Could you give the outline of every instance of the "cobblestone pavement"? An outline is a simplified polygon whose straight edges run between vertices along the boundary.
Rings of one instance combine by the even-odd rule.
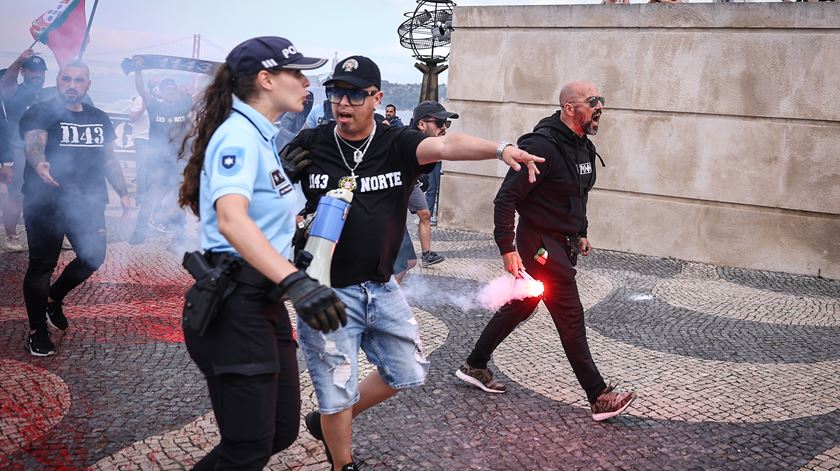
[[[432,366],[426,386],[404,392],[355,420],[354,453],[369,467],[383,469],[815,469],[840,469],[840,281],[723,267],[599,250],[581,261],[578,275],[593,356],[605,377],[639,393],[626,414],[603,424],[593,422],[544,306],[497,348],[492,367],[508,386],[507,394],[488,395],[461,382],[453,376],[493,312],[474,307],[476,294],[490,280],[502,275],[500,258],[490,235],[435,229],[433,248],[448,259],[428,269],[415,268],[403,285],[419,323]],[[189,281],[175,256],[166,252],[167,236],[161,234],[136,247],[125,242],[131,222],[109,213],[109,255],[103,268],[67,298],[65,309],[72,327],[64,334],[53,334],[59,355],[37,360],[23,350],[27,324],[20,290],[27,254],[0,253],[0,469],[181,469],[194,463],[216,443],[218,435],[203,380],[185,351],[179,321],[181,295]],[[271,469],[328,469],[322,449],[302,428],[298,442],[271,460]],[[315,406],[312,385],[301,361],[304,414]],[[60,262],[65,265],[74,255],[64,251]]]

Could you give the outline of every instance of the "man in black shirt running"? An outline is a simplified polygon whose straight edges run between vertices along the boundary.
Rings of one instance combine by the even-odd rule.
[[[22,287],[31,330],[25,347],[34,356],[47,356],[57,353],[47,329],[47,323],[64,332],[69,327],[62,308],[63,298],[74,288],[90,277],[104,263],[106,248],[105,219],[104,211],[108,200],[106,179],[119,195],[124,211],[132,205],[120,166],[113,151],[114,131],[107,113],[81,102],[90,86],[89,69],[84,63],[74,61],[63,66],[57,77],[58,98],[31,106],[21,119],[19,132],[25,142],[26,162],[23,187],[23,212],[29,247],[29,263]],[[77,257],[67,265],[51,286],[50,278],[56,266],[65,234],[73,246]]]
[[[423,385],[428,368],[416,321],[393,275],[393,266],[404,234],[408,201],[414,181],[438,160],[478,160],[498,158],[518,171],[521,165],[524,178],[535,178],[535,163],[543,160],[503,142],[499,144],[460,133],[431,138],[414,129],[374,122],[374,111],[383,98],[379,68],[370,58],[353,55],[339,62],[331,79],[325,83],[335,122],[302,131],[292,142],[287,157],[298,147],[310,150],[311,162],[299,176],[309,210],[314,210],[319,198],[332,189],[343,188],[353,192],[351,207],[332,258],[331,285],[346,306],[348,322],[344,328],[324,334],[298,321],[299,340],[314,386],[320,411],[307,414],[305,423],[312,436],[325,441],[335,468],[347,471],[356,469],[351,454],[352,418],[396,394],[398,390]],[[360,347],[378,370],[359,379],[358,355]]]

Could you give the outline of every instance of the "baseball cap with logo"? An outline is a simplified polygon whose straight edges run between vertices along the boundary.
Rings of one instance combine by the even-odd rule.
[[[47,66],[45,61],[41,56],[33,55],[23,62],[22,67],[31,70],[39,70],[43,71],[47,70]]]
[[[302,70],[315,69],[324,65],[328,59],[306,57],[296,49],[290,41],[284,38],[271,36],[258,37],[247,40],[233,48],[226,58],[226,63],[231,69],[234,76],[240,76],[255,73],[261,70],[297,69]]]
[[[338,62],[333,73],[332,78],[324,82],[324,86],[329,86],[337,82],[344,82],[359,88],[366,88],[370,86],[374,86],[381,91],[381,77],[379,68],[371,59],[363,56],[356,55],[344,59]]]
[[[447,111],[438,101],[423,101],[414,109],[413,116],[413,120],[416,122],[423,118],[428,116],[440,119],[455,119],[459,118],[459,114]]]

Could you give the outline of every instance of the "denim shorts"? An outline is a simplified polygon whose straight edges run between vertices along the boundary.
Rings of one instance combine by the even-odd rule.
[[[347,308],[347,326],[325,334],[311,328],[299,319],[298,324],[299,341],[315,390],[321,414],[333,414],[349,408],[359,400],[359,379],[358,356],[360,347],[365,353],[369,361],[378,368],[379,373],[386,384],[395,389],[403,389],[424,384],[429,365],[424,353],[417,322],[398,284],[393,277],[386,283],[370,282],[334,289]]]

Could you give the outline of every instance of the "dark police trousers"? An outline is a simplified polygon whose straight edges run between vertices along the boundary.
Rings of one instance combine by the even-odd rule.
[[[71,290],[89,278],[104,262],[106,251],[105,212],[105,204],[100,202],[72,204],[65,202],[50,202],[28,203],[24,200],[23,214],[29,249],[29,264],[23,281],[23,292],[31,330],[47,330],[45,314],[48,296],[57,302],[61,302]],[[50,287],[50,278],[57,265],[65,234],[73,247],[76,257],[64,269],[56,281]]]
[[[290,319],[284,304],[271,301],[265,295],[266,289],[241,283],[222,303],[219,312],[202,337],[188,328],[184,328],[185,342],[190,355],[205,375],[213,410],[221,436],[220,443],[192,468],[198,470],[223,469],[262,469],[272,455],[290,446],[297,439],[300,419],[300,396],[299,375]],[[255,270],[245,264],[244,270]]]
[[[543,300],[558,331],[563,348],[578,381],[586,393],[590,403],[594,403],[606,386],[591,356],[585,332],[584,314],[575,279],[576,273],[565,250],[565,242],[559,235],[553,237],[523,226],[521,221],[516,233],[517,249],[529,274],[543,282],[545,287]],[[534,297],[521,300],[515,300],[503,306],[496,312],[483,331],[467,360],[468,364],[475,368],[486,368],[493,352],[504,339],[522,322],[529,318],[536,308],[541,298]],[[542,246],[550,253],[547,263],[543,266],[532,258]]]

